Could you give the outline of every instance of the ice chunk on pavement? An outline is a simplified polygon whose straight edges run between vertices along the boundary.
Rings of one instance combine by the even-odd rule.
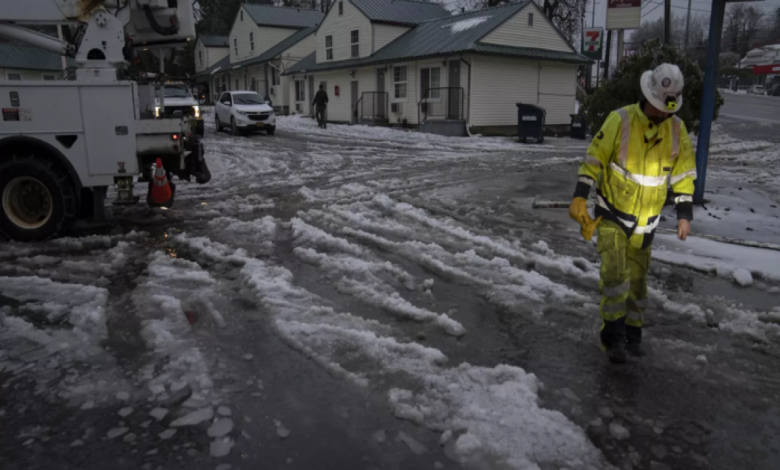
[[[737,268],[733,273],[734,281],[741,286],[749,286],[753,284],[753,278],[751,273],[747,270],[743,268]]]
[[[219,406],[217,409],[217,413],[222,416],[230,416],[233,414],[232,413],[229,407],[225,406]]]
[[[107,433],[107,437],[110,439],[113,439],[126,433],[129,429],[128,427],[117,427],[119,428],[114,428],[110,429]]]
[[[167,409],[158,407],[150,411],[149,415],[156,419],[158,421],[163,419],[169,412]]]
[[[95,404],[95,402],[91,400],[90,400],[82,404],[81,408],[82,410],[86,410],[94,408]]]
[[[153,395],[158,395],[162,393],[166,390],[164,385],[160,384],[153,384],[148,386]]]
[[[629,430],[623,426],[615,422],[611,422],[609,427],[610,433],[615,439],[622,440],[627,439],[630,435]]]
[[[421,443],[402,431],[397,435],[397,440],[403,442],[417,455],[421,455],[428,452],[428,449]]]
[[[230,464],[220,464],[215,467],[215,470],[230,470],[232,467],[232,465]]]
[[[441,462],[437,461],[434,464],[434,468],[438,470],[444,469],[444,466]]]
[[[248,360],[248,361],[253,359],[253,354],[248,353],[248,354],[243,355],[243,359]]]
[[[129,444],[130,443],[134,442],[136,440],[136,436],[134,433],[130,433],[126,435],[125,436],[123,439],[124,442]]]
[[[170,438],[177,433],[177,429],[168,429],[158,434],[158,437],[163,440],[166,440]]]
[[[216,458],[223,457],[229,454],[230,451],[234,445],[234,442],[230,438],[224,437],[226,438],[218,438],[211,442],[209,450],[211,456]]]
[[[124,401],[129,399],[130,396],[128,392],[121,391],[116,393],[116,399]]]
[[[82,440],[78,439],[76,439],[76,440],[72,442],[70,446],[73,447],[75,447],[80,446],[84,444]]]
[[[211,437],[222,437],[226,435],[232,431],[234,424],[232,419],[228,418],[223,418],[215,421],[208,429],[207,434]]]
[[[170,425],[172,427],[189,426],[196,425],[204,421],[212,419],[214,413],[212,407],[208,407],[199,409],[173,421]]]
[[[698,355],[696,358],[696,360],[703,363],[707,363],[708,362],[706,356],[704,355]]]
[[[120,409],[118,413],[120,417],[126,417],[133,413],[134,409],[131,407],[127,407]]]
[[[386,433],[384,429],[380,429],[372,434],[372,436],[375,441],[379,443],[384,443],[386,440]]]
[[[449,442],[452,437],[452,432],[451,430],[447,430],[442,433],[442,434],[440,438],[440,445],[444,445],[448,442]]]

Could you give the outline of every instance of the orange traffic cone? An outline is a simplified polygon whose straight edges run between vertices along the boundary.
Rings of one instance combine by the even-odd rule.
[[[157,207],[165,206],[170,207],[173,202],[173,192],[168,180],[160,158],[158,158],[155,165],[154,175],[153,180],[150,184],[149,191],[147,198],[147,202],[150,206]]]

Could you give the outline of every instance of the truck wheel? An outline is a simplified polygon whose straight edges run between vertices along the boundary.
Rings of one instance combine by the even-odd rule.
[[[216,126],[217,132],[221,132],[223,130],[223,126],[222,126],[218,115],[216,115]]]
[[[74,185],[70,178],[48,161],[42,158],[33,156],[25,157],[14,156],[0,163],[0,198],[2,202],[0,213],[0,232],[12,240],[21,241],[40,241],[61,235],[74,221],[77,211],[77,200]]]

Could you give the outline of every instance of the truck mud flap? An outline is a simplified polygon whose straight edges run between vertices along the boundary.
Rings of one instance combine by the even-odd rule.
[[[202,143],[199,142],[194,144],[189,155],[185,156],[185,169],[184,171],[188,176],[191,175],[195,177],[197,183],[204,184],[211,180],[211,174],[204,157],[204,152]]]

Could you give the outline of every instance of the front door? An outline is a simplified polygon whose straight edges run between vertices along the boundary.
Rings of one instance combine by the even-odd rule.
[[[357,106],[358,98],[359,100],[358,94],[359,90],[358,89],[358,81],[351,81],[351,98],[352,120],[352,124],[358,123],[358,118],[361,117],[358,113],[359,113]]]
[[[448,100],[448,119],[460,119],[462,102],[461,101],[462,93],[460,87],[461,65],[459,60],[453,60],[448,62],[449,71]]]
[[[376,90],[377,92],[374,96],[373,108],[375,111],[375,118],[379,118],[383,119],[387,118],[386,101],[384,91],[385,93],[385,69],[377,69],[377,81]]]

